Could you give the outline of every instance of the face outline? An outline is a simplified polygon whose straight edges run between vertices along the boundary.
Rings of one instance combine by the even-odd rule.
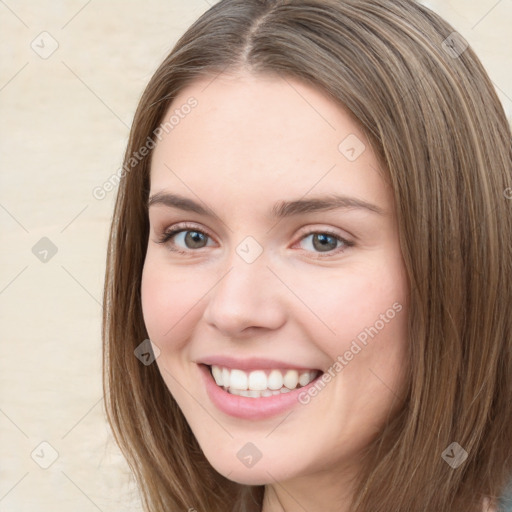
[[[401,255],[392,192],[381,174],[380,166],[358,124],[338,105],[318,90],[295,79],[242,73],[195,81],[175,98],[165,119],[193,97],[198,105],[158,141],[152,157],[150,198],[163,193],[179,194],[212,210],[214,217],[155,203],[149,207],[150,231],[141,289],[144,320],[150,339],[161,350],[156,362],[166,384],[184,414],[207,459],[217,471],[233,481],[253,485],[287,482],[299,492],[305,481],[320,481],[326,494],[357,466],[357,457],[399,405],[396,396],[403,396],[407,356],[407,279]],[[263,419],[233,417],[215,406],[206,389],[202,362],[213,356],[228,356],[244,361],[254,358],[265,358],[285,362],[290,367],[318,368],[330,375],[286,409]],[[276,203],[334,194],[354,197],[377,206],[383,214],[360,208],[306,212],[277,219],[270,214]],[[183,231],[164,244],[158,242],[172,227]],[[207,237],[184,238],[188,231],[206,233]],[[206,246],[194,250],[190,245],[201,240]],[[255,463],[244,461],[245,455],[254,455]],[[266,398],[244,398],[255,402]]]

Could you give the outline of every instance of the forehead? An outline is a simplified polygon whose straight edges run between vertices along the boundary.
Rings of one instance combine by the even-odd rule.
[[[384,208],[391,198],[375,157],[361,128],[348,112],[317,88],[288,77],[243,74],[239,75],[223,75],[198,80],[182,90],[174,100],[164,119],[164,123],[173,116],[172,128],[163,134],[154,151],[151,172],[151,194],[167,188],[212,195],[217,191],[236,193],[242,202],[262,202],[313,193],[349,193],[380,203]],[[188,104],[195,104],[193,108],[184,107]]]

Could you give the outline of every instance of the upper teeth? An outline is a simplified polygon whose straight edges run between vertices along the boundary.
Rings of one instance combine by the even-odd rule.
[[[230,369],[212,364],[211,368],[213,376],[217,385],[234,390],[251,390],[255,391],[274,390],[280,390],[283,386],[289,390],[295,389],[298,386],[304,386],[314,380],[318,372],[314,370],[299,371],[294,369],[284,370],[275,369],[269,370],[255,370],[248,372],[238,369]]]

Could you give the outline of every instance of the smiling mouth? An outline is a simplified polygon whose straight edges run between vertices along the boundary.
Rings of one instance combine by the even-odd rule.
[[[225,391],[231,394],[240,396],[253,398],[268,397],[288,392],[306,386],[318,377],[323,372],[314,369],[310,370],[303,370],[289,369],[285,370],[277,369],[254,370],[247,372],[243,370],[224,367],[216,365],[208,366],[215,383]]]

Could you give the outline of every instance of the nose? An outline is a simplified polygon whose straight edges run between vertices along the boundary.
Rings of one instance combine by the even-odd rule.
[[[261,331],[278,329],[286,322],[286,309],[280,295],[282,291],[275,276],[267,267],[264,259],[261,258],[255,262],[248,264],[243,261],[233,262],[229,270],[208,295],[209,301],[204,311],[203,315],[206,322],[227,337],[239,338],[254,335],[255,330]]]

